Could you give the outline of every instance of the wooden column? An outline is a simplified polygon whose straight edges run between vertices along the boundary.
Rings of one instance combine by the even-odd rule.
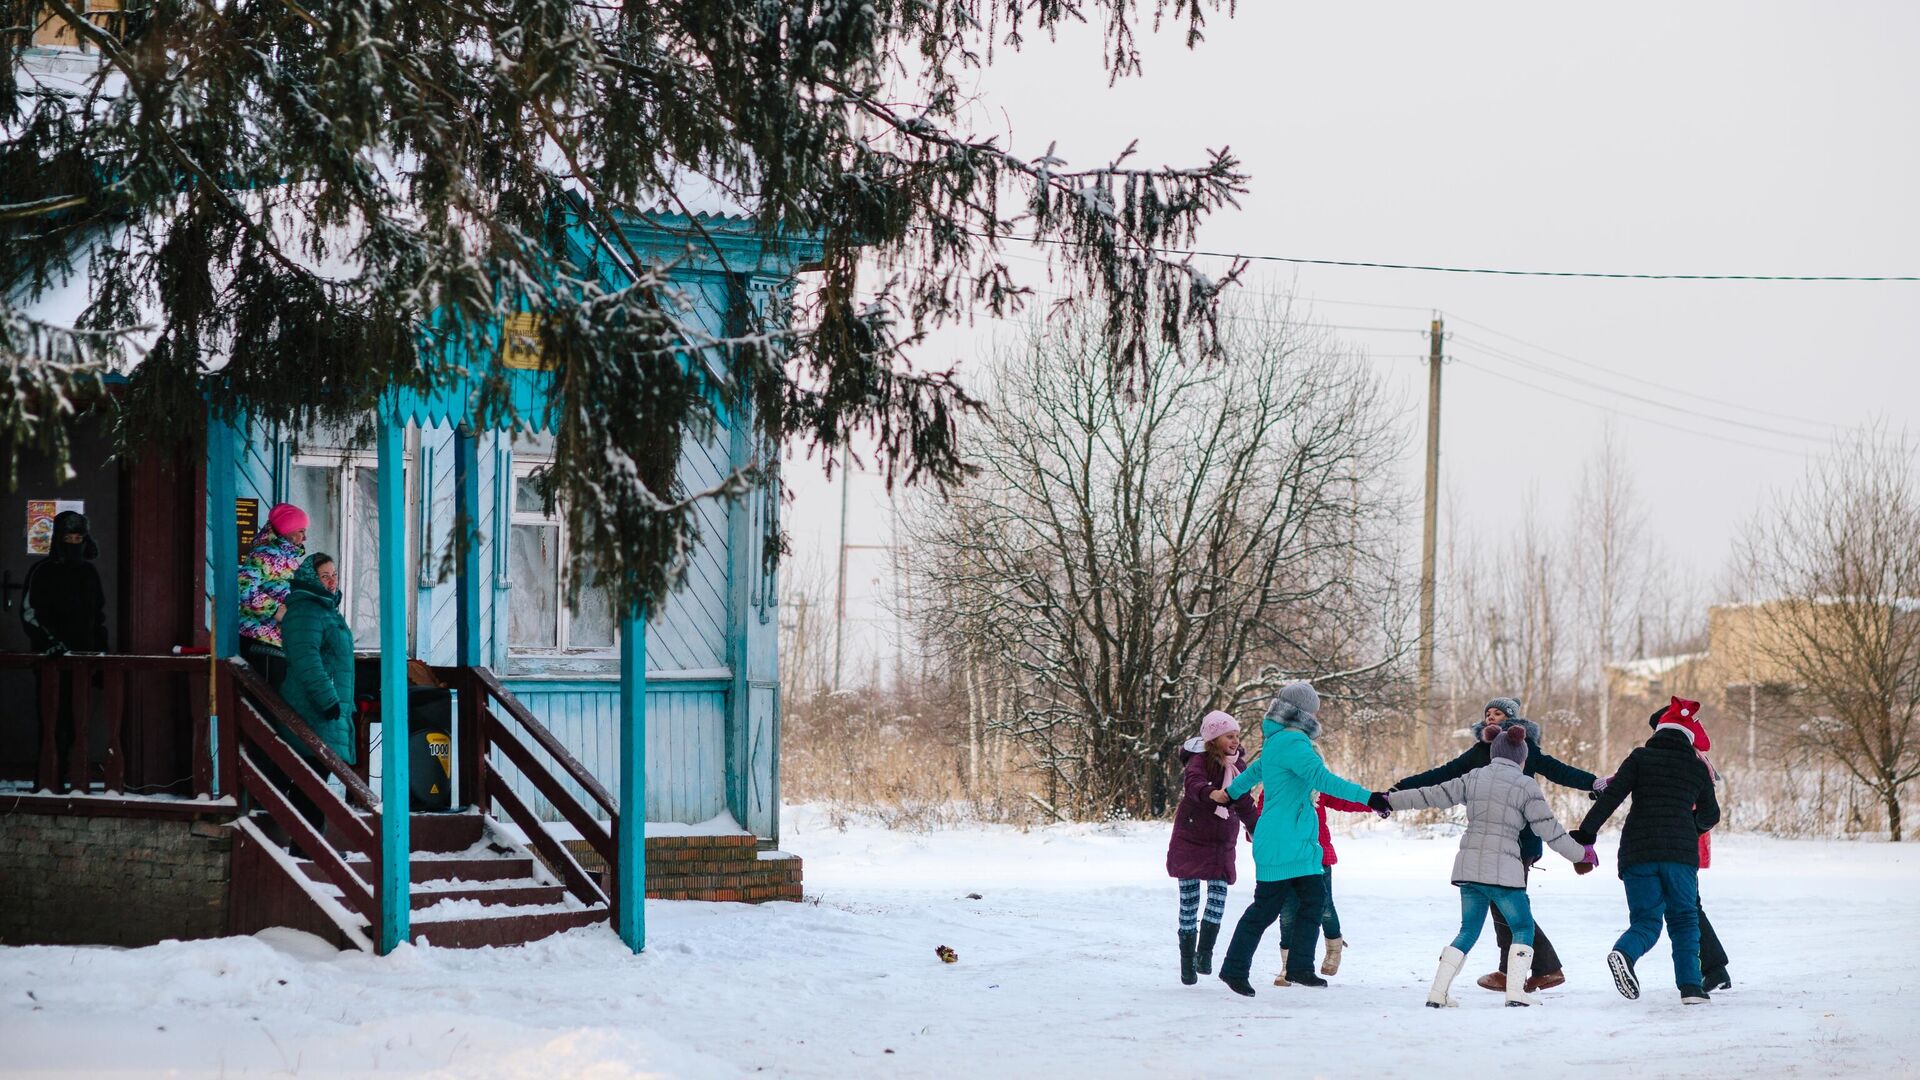
[[[394,402],[384,404],[377,435],[380,607],[380,695],[382,715],[381,855],[377,886],[380,914],[377,938],[378,952],[387,954],[410,937],[410,805],[408,691],[406,676],[408,591],[404,464],[405,428]]]
[[[619,812],[616,834],[617,863],[615,887],[616,929],[624,943],[636,954],[645,948],[644,896],[645,892],[646,774],[646,614],[635,610],[624,617],[620,630],[621,667],[619,713],[619,751],[620,755]]]
[[[236,656],[238,649],[238,541],[236,517],[236,489],[238,457],[244,438],[244,417],[229,423],[210,412],[207,439],[207,521],[212,600],[210,638],[213,659]],[[239,790],[239,777],[220,773],[221,710],[231,710],[232,702],[209,697],[204,742],[195,738],[195,794],[226,795]]]

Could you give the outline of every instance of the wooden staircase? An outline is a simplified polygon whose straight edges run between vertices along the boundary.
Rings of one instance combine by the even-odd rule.
[[[586,789],[600,812],[617,825],[618,806],[547,730],[484,669],[443,669],[460,678],[463,739],[462,792],[479,795],[477,809],[409,814],[409,938],[416,943],[463,948],[522,944],[571,929],[611,921],[614,900],[597,879],[585,871],[493,770],[486,751],[497,748],[522,768],[524,774],[607,856],[613,855],[612,837],[511,734],[493,708],[505,713]],[[310,931],[344,948],[372,949],[381,833],[377,795],[252,673],[239,666],[234,671],[241,737],[238,758],[241,779],[256,808],[236,829],[229,930],[248,934],[275,924]],[[324,814],[324,829],[313,831],[259,765],[265,760],[277,765]],[[346,799],[336,795],[272,728],[274,722],[291,732],[346,788]],[[497,804],[531,840],[531,849],[486,812]],[[310,857],[295,858],[270,836],[291,835]]]

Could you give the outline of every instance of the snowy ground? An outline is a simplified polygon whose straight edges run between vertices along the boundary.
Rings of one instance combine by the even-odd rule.
[[[39,1076],[383,1076],[480,1077],[795,1076],[1030,1077],[1217,1076],[1441,1077],[1582,1076],[1920,1076],[1920,1034],[1904,995],[1920,985],[1920,846],[1721,838],[1702,884],[1710,913],[1732,953],[1735,989],[1684,1011],[1671,987],[1665,941],[1641,964],[1650,993],[1630,1003],[1613,991],[1600,959],[1626,918],[1619,882],[1606,870],[1578,879],[1558,860],[1534,882],[1535,909],[1568,961],[1569,983],[1537,1010],[1507,1010],[1469,980],[1492,965],[1490,925],[1456,991],[1464,1006],[1443,1012],[1420,1007],[1436,954],[1453,933],[1459,906],[1446,878],[1454,844],[1386,824],[1340,840],[1336,892],[1352,949],[1329,990],[1270,987],[1277,942],[1262,946],[1253,1000],[1237,998],[1213,978],[1187,989],[1176,981],[1173,884],[1162,875],[1163,826],[972,829],[918,835],[827,828],[821,816],[799,807],[786,814],[785,846],[806,858],[808,904],[649,903],[649,952],[635,959],[599,927],[517,949],[466,951],[411,947],[387,959],[332,952],[297,934],[132,949],[0,948],[0,1074]],[[1228,927],[1252,894],[1243,846],[1242,880],[1229,899]],[[935,959],[937,944],[958,950],[955,966]]]

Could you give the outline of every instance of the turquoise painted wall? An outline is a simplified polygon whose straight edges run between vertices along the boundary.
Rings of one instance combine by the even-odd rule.
[[[698,507],[700,536],[682,585],[648,623],[647,820],[700,823],[727,812],[760,837],[777,841],[779,725],[777,583],[761,562],[768,517],[778,513],[778,493],[763,489],[736,503],[707,502]],[[516,655],[507,648],[506,624],[514,599],[503,538],[509,523],[514,453],[509,436],[489,432],[478,439],[482,656],[524,702],[609,789],[618,788],[618,658]],[[738,219],[702,219],[711,241],[725,252],[725,266],[683,220],[670,218],[630,227],[628,237],[646,258],[675,266],[672,276],[689,302],[687,317],[716,337],[738,330],[747,306],[765,312],[808,254],[803,244],[772,252]],[[418,560],[410,602],[413,655],[436,665],[456,663],[458,615],[450,552],[455,512],[454,429],[437,422],[412,428],[407,548]],[[262,509],[286,497],[292,464],[291,440],[258,424],[250,425],[236,469],[237,497],[260,499]],[[733,467],[766,452],[750,445],[745,426],[723,423],[707,436],[688,439],[679,472],[688,491],[712,487]],[[550,821],[560,817],[508,762],[495,760],[517,792]]]

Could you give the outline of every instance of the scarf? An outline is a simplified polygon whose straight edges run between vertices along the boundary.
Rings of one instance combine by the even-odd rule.
[[[1237,753],[1234,757],[1223,761],[1224,774],[1221,786],[1223,790],[1231,785],[1242,770],[1237,766],[1241,756]],[[1223,819],[1228,819],[1232,816],[1228,805],[1216,805],[1215,810],[1216,815]]]

